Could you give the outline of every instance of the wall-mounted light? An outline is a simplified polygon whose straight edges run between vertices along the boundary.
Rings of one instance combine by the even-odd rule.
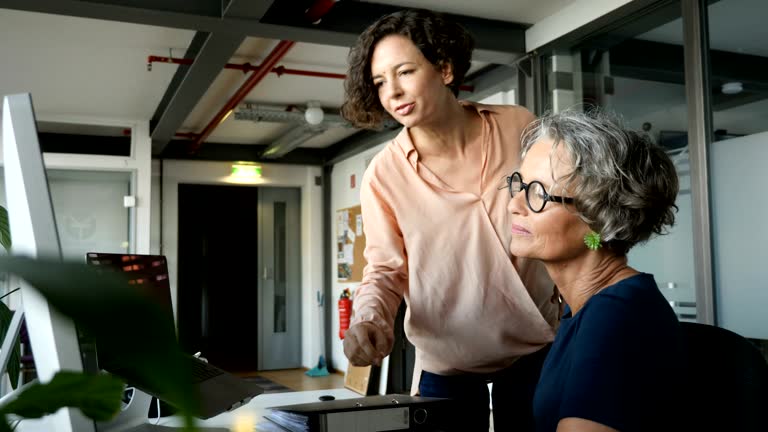
[[[323,122],[324,114],[319,102],[315,101],[309,101],[307,104],[307,108],[305,112],[305,120],[311,125],[317,125]]]
[[[232,165],[231,176],[236,178],[245,180],[250,179],[257,179],[262,177],[262,166],[251,163],[239,162]]]

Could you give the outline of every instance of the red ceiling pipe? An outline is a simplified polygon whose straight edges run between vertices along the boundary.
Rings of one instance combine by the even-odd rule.
[[[342,74],[303,70],[287,68],[283,66],[273,67],[270,72],[280,75],[296,75],[329,78],[344,79],[346,76]],[[175,58],[171,57],[153,56],[148,56],[148,64],[156,62],[186,65],[191,65],[194,61],[194,59]],[[262,66],[257,66],[247,63],[241,64],[227,63],[223,68],[240,70],[244,72],[258,71]]]
[[[156,62],[168,63],[179,64],[191,65],[194,61],[194,59],[189,59],[170,57],[159,56],[149,55],[148,58],[148,64]]]
[[[314,77],[324,78],[345,79],[346,75],[342,74],[314,71],[285,68],[284,66],[278,66],[273,68],[269,71],[278,75],[294,75]],[[148,56],[148,65],[154,62],[191,65],[195,59],[190,59],[156,56]],[[241,64],[228,63],[223,67],[229,69],[236,69],[245,72],[260,70],[261,66],[255,66],[248,63]],[[461,85],[460,90],[471,92],[474,90],[474,87],[469,85]]]
[[[297,75],[315,77],[326,78],[345,79],[346,75],[342,74],[322,72],[317,71],[301,70],[285,68],[284,66],[279,66],[272,69],[271,73],[272,72],[280,76],[284,74],[289,75]]]
[[[280,41],[277,45],[261,64],[259,69],[253,72],[252,74],[211,120],[206,126],[200,134],[195,137],[189,149],[190,154],[198,150],[202,143],[211,133],[227,116],[269,72],[285,55],[296,43],[293,41]]]

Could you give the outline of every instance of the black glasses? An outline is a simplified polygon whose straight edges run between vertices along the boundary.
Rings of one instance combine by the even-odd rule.
[[[526,194],[526,202],[531,211],[538,213],[543,210],[547,202],[552,201],[567,204],[573,204],[573,198],[550,195],[546,192],[544,185],[538,181],[533,181],[527,184],[523,183],[521,173],[515,172],[506,178],[507,186],[510,192],[510,197],[513,198],[519,192],[524,190]]]

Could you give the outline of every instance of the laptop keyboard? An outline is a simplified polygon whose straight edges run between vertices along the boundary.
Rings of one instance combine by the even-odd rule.
[[[225,371],[219,368],[194,357],[187,357],[190,363],[190,369],[194,378],[198,383],[225,373]]]

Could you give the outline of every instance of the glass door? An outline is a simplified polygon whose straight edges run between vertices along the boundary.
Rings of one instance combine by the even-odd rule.
[[[301,366],[301,315],[300,304],[301,298],[300,203],[300,190],[296,188],[275,188],[265,187],[259,190],[258,222],[259,226],[259,303],[260,307],[259,370],[265,370],[295,368]]]

